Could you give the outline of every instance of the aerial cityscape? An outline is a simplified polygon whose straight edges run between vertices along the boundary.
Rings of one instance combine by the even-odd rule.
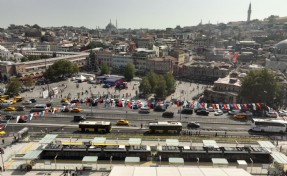
[[[192,1],[168,2],[164,0],[140,2],[124,0],[120,3],[108,0],[104,3],[88,0],[84,3],[73,0],[69,1],[59,1],[52,0],[45,5],[33,0],[20,4],[12,0],[0,8],[0,50],[0,175],[50,175],[130,176],[255,176],[260,175],[287,176],[287,15],[283,7],[287,3],[278,0],[276,6],[268,1],[238,1],[238,7],[231,11],[233,4],[226,0],[196,3]],[[222,2],[226,4],[226,12],[215,13]],[[168,11],[161,11],[161,3]],[[48,15],[43,12],[48,9]],[[192,15],[190,19],[185,15]]]

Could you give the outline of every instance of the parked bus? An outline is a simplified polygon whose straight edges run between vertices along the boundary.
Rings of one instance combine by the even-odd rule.
[[[82,132],[90,132],[103,133],[107,133],[111,132],[111,123],[106,121],[84,121],[79,123],[79,131]]]
[[[180,122],[150,122],[149,125],[149,133],[160,133],[175,134],[179,134],[182,130],[182,123]]]
[[[268,132],[279,132],[284,133],[282,132],[287,132],[287,121],[281,120],[267,119],[252,119],[251,128],[253,131]]]

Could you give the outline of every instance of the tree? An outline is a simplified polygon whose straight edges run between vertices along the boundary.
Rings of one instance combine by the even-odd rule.
[[[265,69],[261,69],[263,70],[253,70],[248,73],[248,75],[241,80],[241,87],[240,96],[247,102],[261,103],[265,103],[270,106],[274,106],[274,100],[279,101],[282,94],[282,89],[274,73]]]
[[[158,75],[156,75],[153,71],[149,71],[151,72],[148,72],[147,77],[151,87],[151,92],[154,92],[155,90],[156,84],[158,80]]]
[[[166,95],[166,91],[167,85],[166,87],[166,82],[163,76],[159,76],[158,79],[157,84],[156,82],[155,93],[158,98],[164,98]]]
[[[6,86],[6,94],[13,95],[18,95],[19,91],[20,92],[22,84],[19,80],[18,78],[11,78],[9,82]]]
[[[53,81],[57,81],[62,79],[66,77],[70,77],[71,76],[79,71],[79,69],[77,65],[69,61],[65,60],[60,60],[58,61],[57,61],[52,65],[49,67],[48,68],[44,74],[44,76],[45,78]]]
[[[169,94],[174,92],[175,90],[175,84],[176,82],[173,76],[170,72],[169,72],[164,75],[165,82],[166,80],[167,93]]]
[[[151,86],[149,82],[147,77],[143,77],[139,87],[139,89],[142,93],[143,92],[144,95],[151,93]]]
[[[101,75],[108,74],[109,74],[110,70],[107,64],[105,63],[103,63],[101,67]]]
[[[34,78],[33,80],[32,76],[29,75],[27,79],[23,82],[23,85],[26,87],[34,87],[35,83]]]
[[[125,78],[127,81],[131,81],[135,75],[135,66],[131,63],[130,63],[125,67],[125,71],[124,74]]]

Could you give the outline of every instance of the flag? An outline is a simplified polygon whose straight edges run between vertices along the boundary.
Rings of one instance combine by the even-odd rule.
[[[33,117],[33,113],[30,113],[30,121],[31,121]]]
[[[237,104],[238,109],[241,110],[241,105],[239,104]]]
[[[216,104],[216,108],[219,109],[219,104]]]
[[[235,52],[233,58],[236,59],[237,59],[239,55],[237,54],[239,53]]]
[[[253,104],[252,102],[253,110],[256,110],[256,106],[254,102]]]
[[[17,124],[20,118],[20,116],[17,116],[16,121]]]
[[[5,129],[8,124],[10,120],[8,120],[5,125],[4,127]]]

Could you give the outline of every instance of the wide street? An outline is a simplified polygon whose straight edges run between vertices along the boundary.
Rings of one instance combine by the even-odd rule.
[[[217,134],[221,135],[227,132],[230,135],[236,135],[249,136],[250,122],[246,121],[239,121],[234,119],[226,114],[219,116],[214,116],[214,112],[210,112],[209,116],[200,116],[193,113],[192,115],[180,114],[178,112],[179,108],[174,104],[168,107],[167,111],[174,112],[174,118],[162,118],[162,112],[154,112],[152,109],[149,114],[140,114],[137,109],[132,109],[125,107],[111,107],[99,103],[98,106],[89,106],[89,104],[79,103],[78,107],[83,111],[77,114],[85,115],[89,121],[97,121],[102,120],[111,122],[114,130],[114,132],[143,133],[148,130],[148,122],[159,121],[178,121],[182,122],[184,131],[188,130],[194,132],[194,133],[200,130],[202,134],[208,134],[212,135]],[[85,83],[79,83],[79,88],[75,88],[77,83],[68,80],[57,83],[49,84],[50,88],[58,87],[59,93],[57,96],[47,99],[39,98],[43,89],[41,89],[47,85],[36,86],[34,90],[30,92],[25,92],[20,95],[26,99],[35,98],[38,102],[26,106],[25,112],[8,112],[15,115],[21,115],[28,114],[31,107],[36,104],[45,104],[48,102],[52,102],[54,107],[62,108],[61,98],[68,96],[70,93],[72,98],[77,98],[78,94],[80,99],[85,98],[90,96],[90,89],[93,94],[114,96],[117,95],[123,98],[138,100],[134,98],[139,85],[139,81],[133,81],[129,83],[129,89],[115,92],[113,88],[107,89],[102,87],[102,85],[96,85]],[[77,131],[78,127],[77,123],[73,122],[73,116],[77,113],[56,112],[58,113],[43,116],[36,119],[34,118],[26,123],[22,124],[15,124],[16,120],[10,120],[10,121],[6,128],[6,132],[16,132],[25,126],[29,126],[32,132],[46,132],[44,131],[64,133]],[[206,86],[187,82],[177,81],[177,87],[175,93],[166,98],[168,100],[175,99],[190,100],[199,93],[203,91]],[[120,119],[125,119],[129,120],[129,127],[122,126],[120,127],[116,126],[116,121]],[[187,122],[199,122],[201,126],[197,129],[187,129]],[[18,103],[12,106],[19,106],[23,103]],[[2,114],[7,114],[7,112],[2,112]],[[147,101],[142,99],[142,102]],[[87,89],[88,93],[85,93]],[[143,126],[142,129],[139,127]]]

